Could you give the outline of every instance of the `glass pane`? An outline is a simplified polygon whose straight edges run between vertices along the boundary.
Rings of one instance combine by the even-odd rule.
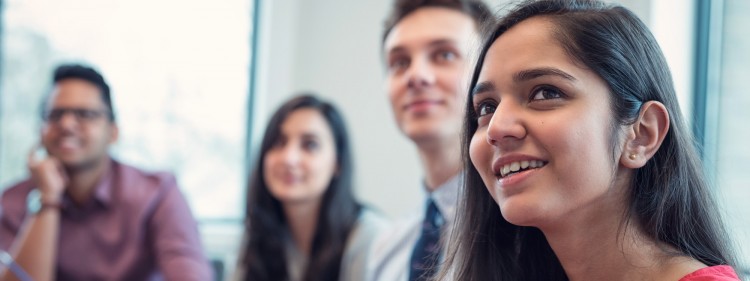
[[[750,11],[750,2],[743,0],[726,0],[724,4],[724,16],[722,33],[721,70],[718,118],[717,160],[716,171],[718,187],[722,202],[726,206],[727,220],[732,228],[736,242],[743,258],[745,270],[750,269],[750,209],[747,204],[750,199],[750,176],[745,162],[750,161],[750,146],[747,145],[750,134],[748,129],[750,98],[744,85],[750,75],[750,71],[747,66],[750,61],[750,39],[747,35],[747,26],[750,26],[750,20],[747,16]]]
[[[57,64],[64,62],[84,62],[100,70],[111,86],[115,110],[120,128],[120,139],[111,151],[115,158],[150,170],[168,170],[174,172],[198,219],[225,219],[238,220],[243,216],[245,169],[244,164],[250,55],[251,3],[247,0],[218,1],[172,0],[149,1],[145,0],[116,1],[112,0],[87,1],[81,0],[5,0],[4,18],[1,111],[0,183],[4,187],[26,176],[25,159],[27,152],[38,139],[39,119],[39,106],[42,97],[50,87],[50,73]]]

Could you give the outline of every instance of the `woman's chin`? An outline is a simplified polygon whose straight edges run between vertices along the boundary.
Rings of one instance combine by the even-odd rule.
[[[506,201],[502,204],[500,204],[500,211],[505,220],[512,224],[520,226],[535,226],[535,222],[538,221],[538,210],[532,206],[530,206],[519,204],[514,204],[515,202],[510,202]]]

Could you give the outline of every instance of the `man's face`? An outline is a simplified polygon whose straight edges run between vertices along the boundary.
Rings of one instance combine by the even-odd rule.
[[[428,7],[416,10],[396,24],[385,39],[384,46],[387,68],[387,86],[393,112],[398,126],[403,133],[417,143],[439,141],[448,138],[459,138],[464,113],[465,87],[468,76],[469,51],[478,38],[476,27],[472,18],[458,11],[445,8]]]
[[[99,88],[89,82],[79,79],[67,79],[56,83],[45,108],[44,116],[45,120],[41,130],[42,142],[49,155],[54,157],[61,161],[67,169],[84,169],[102,163],[107,157],[107,150],[110,144],[117,140],[118,128],[108,117],[108,110],[101,97]]]

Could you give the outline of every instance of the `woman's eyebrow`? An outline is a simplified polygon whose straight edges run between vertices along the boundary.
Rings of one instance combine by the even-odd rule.
[[[485,81],[476,85],[472,90],[471,95],[474,96],[484,93],[491,92],[495,91],[495,84],[490,81]]]
[[[303,132],[301,136],[302,139],[318,139],[319,137],[317,133],[313,131],[305,131],[307,132]]]
[[[554,76],[562,78],[566,80],[573,81],[577,81],[577,79],[571,75],[559,69],[551,67],[543,67],[541,68],[537,68],[520,71],[516,73],[513,77],[514,82],[519,83],[545,76]],[[495,91],[496,87],[491,81],[485,81],[477,84],[472,90],[471,94],[473,96],[484,93],[489,92]]]
[[[513,81],[517,83],[526,81],[530,80],[544,76],[555,76],[560,77],[564,79],[572,81],[576,81],[576,79],[571,75],[559,69],[550,67],[545,67],[541,68],[538,68],[520,71],[514,75]]]

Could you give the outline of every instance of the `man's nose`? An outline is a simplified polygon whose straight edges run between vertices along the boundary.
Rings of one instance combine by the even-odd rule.
[[[60,114],[59,120],[56,121],[57,125],[61,127],[62,128],[68,129],[73,128],[79,124],[79,120],[74,111],[65,111]]]
[[[408,72],[408,87],[411,89],[420,89],[431,86],[435,83],[436,77],[434,67],[430,62],[428,58],[415,58],[409,67]]]

